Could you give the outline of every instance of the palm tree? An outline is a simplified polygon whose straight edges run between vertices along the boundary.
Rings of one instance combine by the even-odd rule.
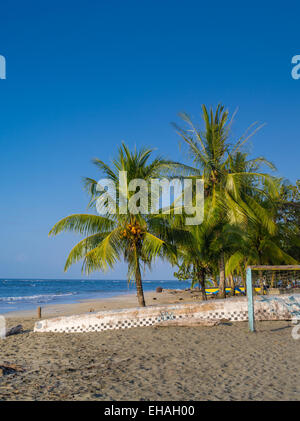
[[[219,214],[223,224],[246,224],[248,219],[256,220],[256,215],[259,214],[262,222],[268,230],[274,229],[274,222],[270,217],[268,213],[254,198],[254,190],[256,195],[276,194],[276,186],[273,178],[269,175],[260,171],[260,167],[263,163],[273,169],[273,165],[263,158],[258,158],[244,163],[245,155],[240,152],[243,146],[261,127],[254,123],[246,130],[245,134],[232,145],[229,141],[230,131],[234,116],[229,121],[229,115],[222,105],[218,105],[215,113],[211,108],[209,112],[203,104],[203,119],[205,127],[203,131],[195,127],[189,116],[185,113],[181,114],[182,119],[189,125],[188,129],[182,129],[178,125],[174,125],[178,133],[188,147],[188,151],[194,165],[190,172],[198,177],[202,177],[204,181],[205,197],[210,198],[212,207]],[[225,298],[225,250],[220,250],[219,261],[219,298]]]
[[[216,233],[220,228],[219,226],[220,222],[215,214],[211,214],[199,225],[195,225],[187,226],[184,228],[187,232],[187,237],[182,241],[177,241],[177,254],[178,258],[176,263],[179,268],[178,272],[174,273],[174,276],[182,280],[191,279],[193,288],[198,283],[201,291],[203,300],[207,300],[206,291],[206,280],[207,276],[211,275],[213,271],[213,266],[215,258],[215,253]],[[211,213],[209,202],[208,200],[205,204],[206,212]]]
[[[72,249],[65,264],[65,272],[73,264],[83,259],[82,270],[88,274],[97,270],[105,270],[114,266],[116,262],[123,258],[128,264],[128,281],[135,280],[139,306],[145,306],[145,302],[142,283],[141,266],[150,267],[156,257],[166,257],[175,256],[175,247],[158,236],[159,229],[163,229],[162,224],[153,222],[155,215],[150,215],[140,212],[136,214],[131,212],[123,213],[120,202],[121,197],[127,201],[133,198],[134,192],[128,191],[120,193],[120,182],[119,175],[126,171],[128,183],[135,179],[142,179],[148,185],[151,179],[160,177],[161,173],[169,170],[174,163],[158,158],[151,160],[153,150],[149,149],[135,150],[131,152],[126,145],[122,144],[118,151],[118,155],[110,166],[95,158],[94,163],[105,177],[116,185],[116,198],[107,191],[98,192],[97,181],[88,177],[83,181],[91,199],[88,207],[95,209],[99,206],[104,215],[88,214],[73,214],[59,221],[50,231],[49,235],[56,235],[64,231],[72,231],[87,236]],[[142,195],[136,202],[139,207],[143,199]],[[111,213],[114,207],[115,213]]]
[[[295,185],[290,184],[287,180],[282,180],[279,199],[277,203],[277,210],[276,221],[280,235],[280,245],[284,251],[299,261],[300,259],[300,180],[297,180]]]
[[[240,230],[239,239],[235,246],[232,247],[230,255],[226,263],[226,273],[229,277],[234,274],[234,273],[245,276],[246,267],[252,265],[274,265],[297,264],[298,262],[281,248],[280,242],[281,240],[281,236],[277,229],[274,232],[270,233],[259,220],[259,216],[255,221],[251,220],[249,222],[246,230]],[[259,275],[261,290],[263,293],[263,278],[262,273],[260,270]],[[273,215],[275,212],[275,208],[273,208]],[[271,208],[269,206],[269,212],[271,212]],[[266,202],[263,206],[267,206]]]
[[[204,208],[205,218],[201,224],[197,225],[184,225],[184,219],[180,216],[175,217],[172,215],[174,228],[181,223],[181,229],[187,232],[187,236],[176,241],[177,249],[177,261],[176,263],[179,268],[178,272],[173,275],[182,280],[192,279],[192,287],[198,283],[202,293],[202,299],[207,300],[205,289],[207,276],[214,276],[220,260],[220,256],[224,255],[228,256],[238,242],[240,232],[237,226],[226,223],[222,220],[220,213],[211,204],[212,199],[208,197],[205,202]],[[225,266],[224,268],[224,289],[225,287]]]

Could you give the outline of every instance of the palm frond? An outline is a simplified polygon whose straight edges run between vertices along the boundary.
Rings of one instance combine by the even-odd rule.
[[[96,215],[86,214],[74,214],[64,218],[54,225],[50,232],[49,231],[49,236],[58,234],[65,231],[70,231],[84,235],[93,234],[110,230],[115,226],[115,222],[108,218]]]
[[[120,259],[120,255],[122,251],[121,247],[120,234],[120,228],[117,228],[111,232],[93,249],[86,254],[84,258],[83,269],[88,275],[91,271],[99,270],[106,271],[109,267],[113,268],[114,264]]]
[[[98,233],[84,239],[74,246],[70,253],[69,254],[67,259],[65,265],[64,271],[67,271],[72,264],[76,263],[84,258],[86,254],[97,246],[102,241],[104,237],[108,235],[110,233]]]

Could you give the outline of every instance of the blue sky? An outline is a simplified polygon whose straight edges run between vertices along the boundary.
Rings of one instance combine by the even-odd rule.
[[[81,176],[98,176],[90,161],[94,156],[108,162],[122,140],[132,146],[152,146],[168,158],[189,161],[178,147],[178,138],[169,122],[178,121],[177,112],[186,111],[199,121],[201,104],[214,105],[222,101],[231,111],[239,110],[233,130],[234,137],[240,135],[249,124],[257,120],[268,124],[253,139],[253,156],[264,155],[276,164],[279,174],[294,182],[299,176],[300,134],[300,80],[291,79],[291,57],[300,53],[299,22],[300,9],[299,2],[214,2],[165,0],[161,1],[57,1],[13,1],[1,5],[0,54],[7,58],[7,80],[0,80],[0,136],[1,208],[0,277],[81,278],[80,264],[63,274],[63,266],[68,251],[79,238],[70,234],[48,239],[47,235],[52,225],[62,217],[72,213],[86,211],[87,197],[81,187]],[[145,274],[148,279],[172,279],[173,269],[159,262],[153,272]],[[115,271],[94,274],[93,278],[126,278],[125,265],[119,265]]]

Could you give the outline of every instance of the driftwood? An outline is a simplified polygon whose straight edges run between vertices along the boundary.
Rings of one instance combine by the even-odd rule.
[[[23,331],[23,327],[22,325],[18,325],[13,327],[12,328],[7,330],[6,332],[6,336],[9,336],[20,333]]]
[[[216,326],[229,321],[228,319],[212,319],[208,320],[202,319],[195,319],[189,318],[191,319],[171,320],[169,320],[161,322],[155,325],[156,326],[164,327],[171,326],[184,326],[189,327],[200,326],[209,327]]]

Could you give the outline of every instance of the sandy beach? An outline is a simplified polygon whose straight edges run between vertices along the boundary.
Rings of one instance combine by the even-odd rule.
[[[35,312],[6,314],[8,327],[21,323],[25,329],[23,333],[8,337],[0,342],[0,365],[13,364],[24,371],[0,374],[0,400],[7,400],[278,400],[299,400],[300,386],[299,366],[300,362],[299,342],[291,337],[291,322],[257,322],[257,333],[249,334],[247,323],[227,323],[212,327],[151,327],[127,329],[122,331],[65,334],[45,333],[39,334],[32,331],[36,316]],[[91,310],[104,310],[136,306],[136,298],[134,294],[97,301],[90,301],[74,304],[51,306],[43,308],[43,317],[84,313]],[[165,291],[161,293],[146,293],[147,305],[197,300],[198,293],[186,291],[180,293]]]

